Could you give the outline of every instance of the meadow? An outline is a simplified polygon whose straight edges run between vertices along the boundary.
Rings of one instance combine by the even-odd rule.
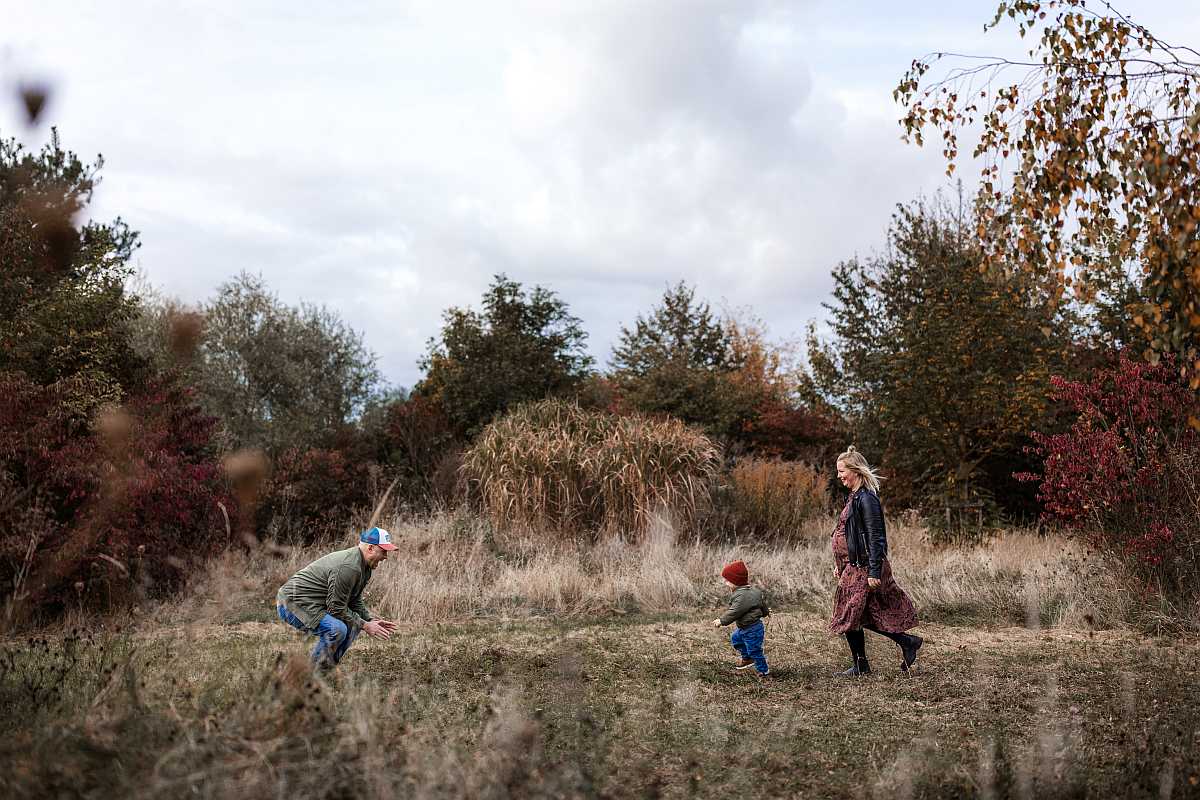
[[[349,538],[308,547],[229,551],[196,575],[180,596],[99,622],[78,610],[33,638],[4,641],[0,661],[4,764],[0,782],[4,797],[717,797],[737,794],[767,797],[1187,797],[1200,795],[1200,706],[1196,663],[1200,642],[1079,545],[1048,535],[1011,531],[974,545],[932,547],[921,525],[892,521],[895,572],[921,608],[926,647],[912,673],[899,672],[897,648],[876,636],[868,640],[874,675],[860,680],[833,677],[849,663],[844,642],[824,632],[830,592],[829,520],[816,520],[795,543],[757,546],[678,541],[669,522],[657,520],[640,541],[555,542],[496,528],[461,511],[389,521],[402,546],[372,579],[367,598],[372,611],[401,621],[391,641],[360,640],[331,679],[314,678],[306,666],[307,642],[273,618],[273,591],[295,568]],[[775,600],[766,646],[775,679],[767,684],[733,671],[727,633],[710,626],[725,597],[715,572],[732,557],[742,557]]]

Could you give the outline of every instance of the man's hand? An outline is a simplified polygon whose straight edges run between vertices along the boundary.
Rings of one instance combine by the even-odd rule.
[[[394,632],[394,631],[398,626],[398,622],[383,619],[379,619],[374,621],[376,621],[390,632]]]
[[[389,639],[395,624],[390,627],[385,626],[383,620],[373,620],[364,624],[362,630],[366,633],[374,638],[385,639]]]
[[[721,621],[718,617],[713,623],[715,627],[721,627]]]
[[[873,590],[879,587],[882,581],[878,578],[868,577],[868,586],[869,590]]]

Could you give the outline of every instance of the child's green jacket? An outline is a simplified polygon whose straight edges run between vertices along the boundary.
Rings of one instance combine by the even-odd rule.
[[[739,587],[733,592],[729,608],[720,618],[721,625],[726,625],[736,622],[739,628],[747,628],[771,613],[763,590],[753,586],[748,585]]]

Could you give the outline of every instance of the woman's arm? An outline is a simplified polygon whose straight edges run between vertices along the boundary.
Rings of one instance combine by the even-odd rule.
[[[863,491],[860,498],[861,517],[868,543],[868,578],[880,579],[883,562],[887,554],[887,546],[885,528],[881,505],[875,492]]]

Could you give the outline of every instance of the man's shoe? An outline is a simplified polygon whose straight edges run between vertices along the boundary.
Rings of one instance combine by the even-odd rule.
[[[735,666],[735,670],[744,670],[754,665],[754,660],[747,658],[742,658]]]
[[[842,677],[855,677],[868,675],[871,672],[869,663],[865,657],[856,658],[854,665],[849,669],[837,674]]]
[[[923,639],[919,636],[913,635],[908,635],[908,644],[901,647],[902,653],[902,657],[901,670],[907,672],[917,658],[917,652],[923,643]]]

